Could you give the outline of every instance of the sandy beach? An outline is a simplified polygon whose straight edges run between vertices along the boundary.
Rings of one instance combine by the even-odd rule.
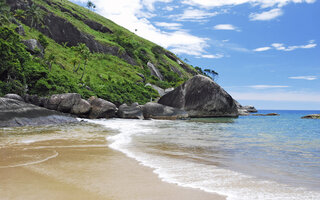
[[[181,187],[161,181],[152,171],[152,169],[142,166],[136,161],[127,157],[123,154],[107,147],[108,142],[99,132],[105,134],[106,131],[96,126],[88,126],[84,128],[76,126],[66,128],[50,129],[46,139],[46,135],[42,136],[40,141],[35,141],[32,139],[37,138],[37,133],[31,135],[31,139],[27,137],[26,141],[22,142],[20,137],[9,144],[1,145],[0,152],[0,195],[2,200],[28,200],[41,199],[52,200],[61,199],[76,200],[83,199],[88,200],[92,199],[111,200],[175,200],[179,199],[192,200],[214,200],[225,199],[225,197],[210,193],[207,193],[199,190]],[[66,132],[72,137],[66,138],[59,138],[61,132]],[[82,135],[81,130],[85,136],[80,138],[71,135]],[[3,136],[0,143],[6,143]],[[5,134],[5,130],[1,130],[0,134]],[[42,133],[47,131],[39,131]]]

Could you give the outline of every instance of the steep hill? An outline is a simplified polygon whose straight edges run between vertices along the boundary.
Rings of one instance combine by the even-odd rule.
[[[5,15],[6,5],[0,4],[0,9],[5,11],[0,15],[10,20],[1,20],[0,37],[1,48],[0,52],[2,60],[0,64],[0,95],[11,92],[22,94],[27,93],[45,96],[51,94],[73,92],[79,93],[85,98],[94,95],[118,104],[135,102],[144,103],[159,95],[149,86],[144,86],[147,82],[163,88],[175,87],[198,73],[193,67],[185,63],[172,53],[157,45],[140,37],[107,19],[87,9],[65,0],[6,0],[6,4],[10,7],[11,12]],[[29,39],[35,39],[39,42],[33,41]]]

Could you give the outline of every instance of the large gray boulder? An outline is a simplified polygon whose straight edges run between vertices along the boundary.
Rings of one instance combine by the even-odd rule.
[[[167,106],[158,103],[154,103],[150,102],[142,106],[142,109],[144,118],[148,119],[152,118],[153,119],[163,119],[170,120],[181,119],[185,119],[189,117],[187,112],[180,109]]]
[[[76,115],[80,117],[84,117],[90,112],[91,108],[91,104],[87,101],[83,99],[82,99],[74,105],[73,106],[71,110],[71,114],[72,114]]]
[[[181,109],[187,111],[190,117],[238,117],[238,110],[234,100],[227,92],[211,79],[205,76],[197,75],[172,91],[160,98],[159,103],[165,105]]]
[[[23,101],[24,103],[24,99],[19,95],[15,94],[7,94],[3,97],[5,98],[14,99],[19,101]]]
[[[90,97],[89,100],[88,100],[91,105],[91,110],[89,114],[89,118],[93,119],[102,118],[111,118],[116,116],[117,108],[114,104],[108,101],[98,98],[94,97]]]
[[[66,93],[64,94],[57,94],[53,95],[49,98],[44,106],[45,107],[52,110],[56,110],[62,112],[70,113],[73,106],[78,104],[81,100],[81,95],[76,93]]]
[[[134,103],[129,106],[127,104],[123,104],[119,107],[118,112],[118,117],[128,119],[144,119],[143,112],[142,113],[142,108],[138,103]]]
[[[50,110],[30,104],[18,100],[6,98],[0,98],[0,127],[5,127],[28,126],[33,126],[53,124],[68,123],[73,122],[77,122],[76,118],[54,111]]]

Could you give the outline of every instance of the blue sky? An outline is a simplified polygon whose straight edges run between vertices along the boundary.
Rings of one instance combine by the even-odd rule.
[[[158,44],[176,53],[180,58],[188,60],[190,65],[213,69],[219,73],[218,83],[239,102],[244,105],[253,105],[260,109],[307,109],[320,110],[320,50],[318,44],[320,40],[320,2],[315,0],[183,0],[179,1],[173,0],[116,0],[93,0],[97,7],[95,11],[137,34]],[[83,6],[87,0],[71,0]]]

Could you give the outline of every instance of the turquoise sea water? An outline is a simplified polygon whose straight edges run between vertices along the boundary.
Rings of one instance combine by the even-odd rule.
[[[276,112],[281,116],[244,116],[234,119],[227,118],[203,119],[196,119],[179,121],[139,120],[97,120],[91,121],[103,125],[115,131],[114,135],[107,138],[110,142],[110,147],[116,149],[137,160],[142,164],[154,168],[155,173],[164,181],[174,183],[186,187],[197,188],[209,192],[214,192],[224,195],[231,199],[320,199],[320,120],[303,119],[299,117],[309,114],[320,113],[320,111],[260,111],[260,113],[267,113]]]

